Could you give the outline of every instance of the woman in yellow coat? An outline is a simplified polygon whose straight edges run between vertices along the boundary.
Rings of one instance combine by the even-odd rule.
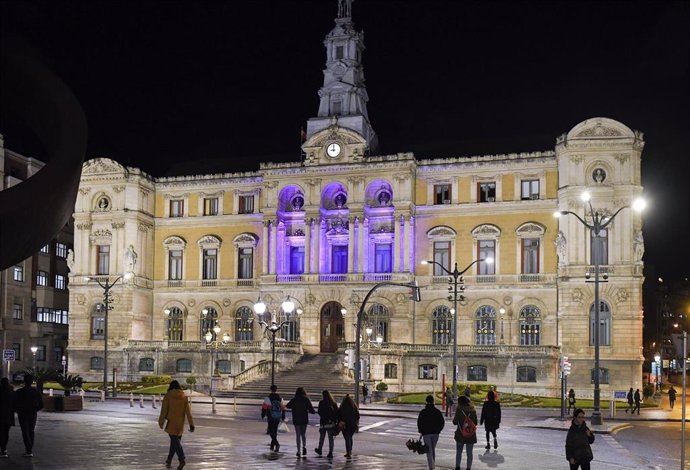
[[[170,468],[172,464],[172,458],[176,452],[179,460],[178,470],[182,470],[185,465],[185,458],[184,451],[181,444],[181,440],[185,422],[185,415],[189,423],[189,429],[192,433],[195,429],[189,403],[182,390],[178,381],[175,380],[170,383],[168,391],[164,397],[159,418],[159,425],[162,430],[165,424],[165,431],[169,434],[170,440],[170,446],[168,456],[166,460],[166,467]]]

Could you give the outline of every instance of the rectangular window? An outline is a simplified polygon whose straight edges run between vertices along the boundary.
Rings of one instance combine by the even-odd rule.
[[[50,253],[49,246],[50,248],[50,244],[45,244],[40,250],[41,253],[49,254]]]
[[[435,365],[427,364],[423,365],[420,365],[418,369],[418,378],[424,380],[433,380],[437,378],[436,373],[437,369]]]
[[[203,212],[204,216],[213,216],[218,215],[218,209],[219,205],[218,202],[218,198],[204,198],[204,210]]]
[[[23,318],[23,305],[21,304],[15,303],[13,304],[12,313],[12,318],[15,320],[22,320]]]
[[[484,261],[479,262],[478,275],[491,275],[495,274],[495,266],[496,262],[495,249],[495,240],[478,240],[478,258],[485,260],[489,258],[494,258],[494,263],[488,263]]]
[[[603,229],[599,231],[599,237],[595,236],[593,231],[591,237],[591,265],[608,265],[608,229]]]
[[[217,249],[204,249],[203,252],[203,266],[202,279],[217,279]]]
[[[46,362],[46,346],[42,345],[39,345],[36,353],[36,361]]]
[[[170,217],[184,217],[184,200],[180,199],[174,199],[170,201]]]
[[[65,276],[60,274],[56,274],[55,279],[55,288],[58,289],[66,289],[66,278]]]
[[[522,239],[522,274],[539,274],[539,239]]]
[[[376,243],[375,246],[375,273],[388,273],[392,272],[392,247],[390,243]]]
[[[348,273],[348,262],[347,258],[348,252],[348,245],[333,245],[332,248],[332,266],[331,273]]]
[[[333,101],[332,106],[332,115],[340,115],[342,112],[342,102],[340,101]]]
[[[249,247],[239,248],[238,279],[253,279],[253,248]]]
[[[483,183],[478,183],[477,188],[478,186],[477,202],[495,202],[496,194],[496,182],[485,182]]]
[[[599,367],[599,380],[600,384],[608,384],[609,382],[609,369]],[[595,369],[591,369],[591,384],[594,384],[595,375]]]
[[[451,184],[439,184],[434,186],[434,205],[447,204],[451,203]]]
[[[169,280],[182,280],[183,264],[183,254],[182,250],[169,250],[169,272],[168,276]]]
[[[38,270],[36,282],[38,286],[47,286],[48,284],[47,280],[48,278],[48,272]]]
[[[290,249],[290,274],[300,274],[304,273],[305,251],[304,246],[291,246]]]
[[[336,46],[336,59],[343,59],[344,57],[344,46]]]
[[[239,197],[239,205],[238,212],[241,214],[249,214],[254,213],[254,195],[244,195]]]
[[[539,180],[521,180],[521,200],[532,200],[539,199]]]
[[[21,355],[21,344],[19,343],[12,343],[12,349],[14,350],[15,354],[15,360],[18,361],[22,360]]]
[[[103,339],[104,337],[105,318],[101,316],[92,316],[92,320],[91,339]]]
[[[437,241],[439,242],[434,242],[433,247],[434,252],[433,255],[433,260],[441,265],[450,271],[450,241]],[[438,265],[434,264],[433,267],[433,276],[441,276],[446,274]]]
[[[53,350],[53,359],[56,363],[60,363],[63,359],[64,351],[64,349],[60,347],[55,347]]]
[[[487,381],[487,368],[484,366],[469,366],[467,373],[467,381]]]
[[[65,259],[67,258],[68,249],[67,245],[63,243],[57,242],[56,245],[56,256]]]
[[[384,367],[384,378],[389,378],[393,379],[397,378],[397,364],[391,363],[386,363]]]
[[[23,266],[17,265],[15,265],[13,269],[13,280],[19,282],[23,282],[24,280],[24,273]]]
[[[105,275],[109,274],[109,263],[110,249],[110,245],[97,245],[97,274],[101,275]]]

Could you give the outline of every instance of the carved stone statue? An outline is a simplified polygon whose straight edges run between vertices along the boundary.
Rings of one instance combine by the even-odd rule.
[[[73,269],[75,263],[74,252],[72,249],[68,249],[66,260],[67,266],[71,273]]]
[[[125,251],[124,256],[125,254],[125,263],[127,272],[133,272],[135,268],[138,256],[134,249],[133,245],[130,244]]]
[[[634,259],[635,262],[641,261],[644,254],[644,241],[642,231],[638,230],[635,234],[633,239]]]
[[[559,260],[559,265],[564,265],[566,262],[566,253],[567,253],[566,249],[567,241],[565,236],[563,232],[560,230],[554,242]]]

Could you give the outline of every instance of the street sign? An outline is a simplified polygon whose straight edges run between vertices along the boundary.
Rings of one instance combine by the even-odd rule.
[[[627,393],[625,390],[621,391],[616,390],[615,392],[614,390],[614,398],[617,399],[626,399],[627,395]]]
[[[15,350],[11,349],[4,349],[3,352],[3,360],[6,361],[14,361],[15,359]]]

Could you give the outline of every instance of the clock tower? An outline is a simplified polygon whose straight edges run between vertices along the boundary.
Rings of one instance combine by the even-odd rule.
[[[340,127],[350,129],[358,133],[365,139],[369,152],[377,151],[377,137],[370,123],[366,105],[368,100],[362,64],[362,54],[364,50],[363,34],[355,30],[351,15],[351,5],[353,0],[338,0],[338,15],[335,21],[335,26],[326,36],[324,42],[327,58],[324,72],[324,82],[318,93],[320,98],[318,116],[310,119],[307,124],[307,139],[332,125],[335,116]],[[337,158],[341,152],[340,143],[335,142],[325,150],[331,158]]]

